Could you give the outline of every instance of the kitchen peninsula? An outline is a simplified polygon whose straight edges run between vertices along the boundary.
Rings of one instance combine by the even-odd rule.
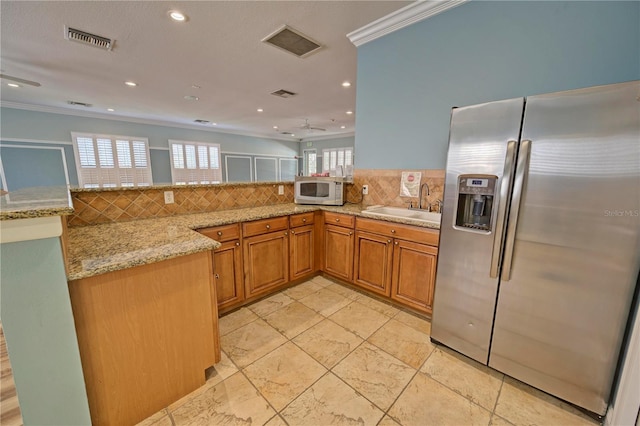
[[[274,285],[270,284],[232,306],[229,310],[258,299],[323,271],[332,272],[326,266],[336,252],[329,246],[332,229],[351,225],[351,238],[346,240],[351,256],[346,267],[353,269],[354,236],[361,225],[373,239],[380,232],[384,241],[377,242],[368,253],[377,254],[380,248],[389,256],[394,242],[400,244],[416,235],[422,235],[419,246],[427,244],[426,257],[414,250],[409,258],[415,266],[434,269],[438,237],[437,226],[408,219],[377,221],[361,218],[362,206],[350,204],[338,207],[305,206],[293,204],[285,197],[282,203],[270,205],[73,227],[67,229],[63,238],[67,256],[67,278],[93,424],[132,423],[143,419],[202,385],[205,379],[204,371],[220,359],[218,328],[217,272],[212,262],[222,243],[205,235],[205,230],[241,224],[236,243],[244,248],[244,270],[240,277],[246,281],[251,275],[252,242],[266,241],[258,227],[281,236],[283,247],[287,247],[284,266],[274,272],[284,277]],[[419,304],[397,291],[391,294],[391,268],[381,270],[380,279],[387,283],[386,293],[377,291],[380,296],[428,314],[430,310],[430,299]],[[432,298],[433,282],[429,281],[428,289],[420,289],[416,296]],[[346,283],[370,290],[356,281],[346,280]],[[299,274],[289,271],[289,264],[298,268]],[[260,276],[268,275],[268,270],[259,267]],[[385,257],[384,265],[391,265],[392,257]],[[291,252],[295,246],[300,250],[300,257]],[[387,223],[386,227],[370,227],[376,223]],[[415,273],[405,277],[415,283]],[[361,239],[366,246],[372,239]],[[416,285],[406,287],[413,292]],[[386,233],[396,238],[385,238]],[[90,191],[80,190],[86,196]]]

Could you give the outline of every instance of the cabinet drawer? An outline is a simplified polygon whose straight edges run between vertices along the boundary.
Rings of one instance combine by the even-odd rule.
[[[353,228],[355,223],[355,216],[347,215],[324,211],[324,220],[326,224],[330,224],[343,227]]]
[[[389,222],[360,218],[357,218],[356,229],[371,232],[390,237],[403,239],[433,246],[438,246],[439,236],[439,231],[420,227],[393,223]]]
[[[228,241],[240,238],[239,224],[233,224],[229,225],[200,229],[197,231],[202,234],[217,241],[222,242]]]
[[[312,224],[314,223],[314,212],[310,212],[306,213],[293,215],[289,217],[290,227],[294,227]]]
[[[244,237],[248,237],[252,236],[280,230],[284,230],[288,229],[289,221],[288,216],[281,216],[272,218],[243,223],[243,233]]]

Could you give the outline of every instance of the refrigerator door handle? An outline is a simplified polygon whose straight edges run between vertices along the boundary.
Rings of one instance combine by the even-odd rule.
[[[502,246],[505,233],[505,223],[508,201],[513,185],[513,178],[517,141],[512,140],[508,141],[503,174],[499,195],[499,200],[496,225],[494,233],[494,237],[490,270],[490,278],[497,278],[499,274],[500,261],[502,253]]]
[[[503,260],[502,277],[502,281],[509,281],[511,276],[511,271],[517,226],[522,195],[526,174],[528,167],[531,144],[531,140],[522,140],[520,148],[517,163],[514,182],[512,200],[506,236],[504,262]]]

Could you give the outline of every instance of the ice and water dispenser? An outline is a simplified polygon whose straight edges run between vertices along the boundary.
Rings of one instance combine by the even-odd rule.
[[[460,175],[458,178],[458,202],[455,221],[455,226],[468,230],[484,231],[486,232],[491,231],[492,225],[491,224],[497,178],[497,176],[489,175]]]

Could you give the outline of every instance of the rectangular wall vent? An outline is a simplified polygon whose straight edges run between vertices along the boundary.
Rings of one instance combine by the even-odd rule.
[[[298,57],[303,58],[308,56],[322,48],[320,44],[309,37],[290,27],[285,25],[273,33],[264,38],[262,41],[292,54]]]
[[[288,98],[297,95],[297,93],[296,93],[282,89],[270,93],[272,94],[272,95],[284,98]]]
[[[112,50],[115,40],[105,37],[93,34],[72,28],[68,27],[65,27],[65,38],[69,40],[81,43],[109,51]]]

